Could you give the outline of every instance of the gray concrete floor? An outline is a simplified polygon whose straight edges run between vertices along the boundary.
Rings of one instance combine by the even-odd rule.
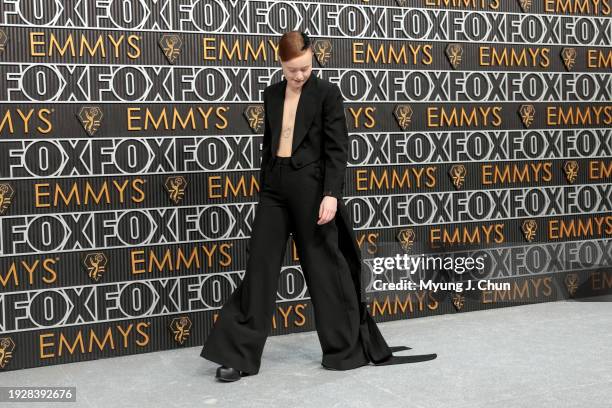
[[[0,373],[2,386],[77,386],[77,403],[47,404],[43,406],[117,407],[318,407],[377,407],[530,408],[561,407],[600,408],[612,406],[612,301],[563,301],[382,323],[379,327],[390,345],[408,345],[414,349],[397,354],[439,353],[436,360],[421,363],[387,366],[367,366],[348,371],[327,371],[320,364],[321,351],[315,332],[270,337],[265,347],[260,374],[232,383],[220,383],[213,379],[217,365],[199,357],[200,347]],[[2,404],[2,406],[42,406],[36,403]]]

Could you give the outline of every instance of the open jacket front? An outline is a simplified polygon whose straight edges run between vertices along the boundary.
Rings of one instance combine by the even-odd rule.
[[[348,133],[342,95],[339,86],[311,74],[303,86],[297,107],[292,147],[291,163],[294,168],[299,168],[319,160],[324,173],[322,199],[325,194],[338,198],[337,214],[331,222],[335,222],[338,228],[338,236],[339,248],[347,261],[360,305],[360,333],[365,352],[373,362],[384,361],[393,354],[368,311],[365,302],[361,301],[361,257],[352,226],[352,222],[343,200],[345,177],[348,155]],[[287,80],[270,85],[264,91],[265,126],[260,180],[263,180],[263,173],[268,170],[273,156],[278,149],[281,131]]]

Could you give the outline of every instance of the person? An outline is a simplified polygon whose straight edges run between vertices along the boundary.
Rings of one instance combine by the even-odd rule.
[[[289,234],[292,233],[314,311],[314,321],[323,354],[321,363],[324,368],[334,370],[349,370],[369,364],[382,365],[421,361],[436,358],[435,354],[416,356],[394,356],[391,352],[410,349],[404,346],[389,347],[360,298],[361,257],[347,211],[342,200],[348,154],[348,134],[341,91],[339,86],[312,74],[313,53],[309,37],[301,31],[291,31],[284,34],[279,41],[279,53],[284,79],[264,89],[264,126],[259,199],[248,245],[249,254],[244,278],[222,307],[202,349],[201,357],[220,364],[215,377],[221,381],[235,381],[246,375],[259,373],[262,352],[271,327],[280,272]]]

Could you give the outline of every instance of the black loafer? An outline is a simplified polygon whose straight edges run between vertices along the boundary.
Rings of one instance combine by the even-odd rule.
[[[325,369],[333,371],[340,371],[340,370],[330,367],[324,366],[326,365],[321,364]]]
[[[240,380],[241,376],[241,372],[238,370],[230,367],[222,366],[218,367],[216,373],[216,378],[221,381],[227,382],[231,382],[235,381]]]

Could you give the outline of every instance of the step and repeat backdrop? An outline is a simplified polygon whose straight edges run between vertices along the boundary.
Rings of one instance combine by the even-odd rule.
[[[0,0],[0,370],[10,370],[202,345],[223,303],[243,278],[248,244],[258,199],[263,123],[263,89],[283,79],[277,52],[280,35],[298,28],[309,33],[314,43],[313,74],[340,85],[351,140],[345,196],[364,261],[363,287],[370,313],[378,322],[611,293],[612,281],[612,12],[609,0],[467,1],[412,0],[326,1],[309,2],[194,0]],[[314,329],[313,310],[292,239],[288,240],[272,324],[273,335]],[[398,268],[379,273],[374,268],[378,257],[409,256],[482,257],[484,267],[462,273],[438,271],[408,274]],[[411,290],[380,289],[381,284],[426,278],[439,285]],[[487,286],[463,291],[456,283],[486,279]]]

